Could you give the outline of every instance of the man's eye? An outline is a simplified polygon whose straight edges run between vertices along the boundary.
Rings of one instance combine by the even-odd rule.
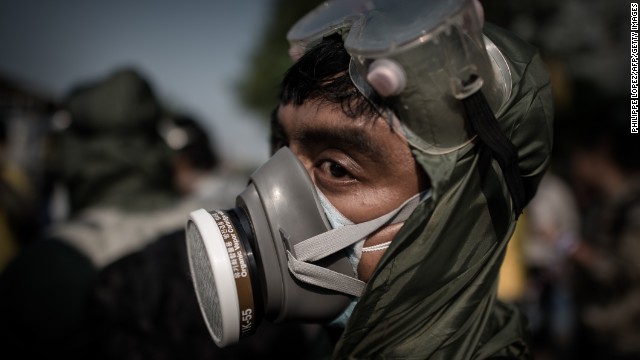
[[[325,160],[321,165],[321,168],[326,174],[331,176],[331,177],[339,179],[350,178],[350,174],[344,167],[337,163],[329,160]]]
[[[331,175],[337,178],[341,178],[349,175],[347,171],[341,165],[334,163],[330,163],[329,168]]]

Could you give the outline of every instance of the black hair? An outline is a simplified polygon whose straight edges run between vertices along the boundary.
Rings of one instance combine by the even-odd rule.
[[[351,118],[361,117],[374,118],[382,115],[378,109],[385,107],[380,97],[368,99],[358,91],[351,79],[348,71],[351,58],[345,49],[341,36],[337,33],[321,39],[323,40],[309,50],[295,63],[289,69],[285,74],[281,86],[281,91],[279,96],[281,105],[293,105],[298,106],[307,101],[314,101],[339,105],[344,113]]]

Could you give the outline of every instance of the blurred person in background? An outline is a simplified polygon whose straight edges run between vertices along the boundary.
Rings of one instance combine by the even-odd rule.
[[[24,170],[12,161],[9,156],[8,131],[8,120],[3,117],[0,120],[0,274],[18,252],[21,246],[33,241],[37,235],[38,225],[37,220],[36,197],[34,185]]]
[[[76,87],[65,100],[66,112],[54,117],[59,130],[52,142],[51,166],[57,180],[67,192],[68,219],[53,224],[45,239],[25,248],[7,268],[0,279],[0,333],[3,352],[23,359],[62,356],[69,358],[82,358],[87,343],[86,302],[89,290],[98,270],[128,253],[138,250],[161,235],[182,227],[187,209],[177,207],[179,195],[173,183],[171,151],[159,133],[159,124],[165,113],[149,84],[140,74],[131,69],[122,69],[105,78]]]
[[[227,204],[232,204],[235,199],[234,194],[241,190],[247,178],[223,163],[210,140],[210,136],[195,118],[189,115],[182,115],[178,114],[165,119],[161,126],[161,134],[173,152],[172,159],[173,177],[174,185],[181,196],[200,204],[194,207],[207,207],[209,202],[213,207]]]
[[[640,255],[640,142],[635,134],[630,133],[628,102],[625,97],[614,97],[600,96],[598,92],[584,93],[575,111],[574,127],[576,143],[572,158],[572,174],[579,201],[584,213],[583,237],[569,238],[563,246],[569,257],[576,265],[575,281],[579,331],[576,343],[577,358],[622,359],[640,359]]]
[[[525,234],[523,238],[523,263],[527,270],[526,289],[520,303],[529,319],[533,337],[535,358],[567,358],[575,331],[575,316],[571,291],[571,267],[567,256],[571,246],[580,233],[581,220],[574,194],[568,183],[553,172],[549,171],[542,180],[537,193],[525,211]]]
[[[40,238],[43,230],[49,222],[47,207],[49,190],[44,161],[51,114],[58,108],[58,104],[50,97],[5,74],[0,73],[0,274],[21,249]]]
[[[174,208],[180,198],[172,179],[172,151],[161,135],[160,127],[166,113],[149,84],[138,72],[130,69],[123,69],[114,72],[105,79],[79,86],[69,95],[67,103],[67,119],[62,115],[55,120],[62,129],[55,140],[55,155],[52,160],[55,175],[68,193],[68,221],[52,227],[52,236],[63,239],[85,253],[99,269],[127,253],[139,249],[157,234],[171,232],[180,221]]]

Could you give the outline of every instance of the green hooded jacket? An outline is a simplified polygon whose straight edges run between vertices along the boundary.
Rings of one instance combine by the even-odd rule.
[[[531,353],[526,340],[526,322],[515,308],[496,300],[497,279],[507,243],[515,227],[516,215],[500,169],[494,160],[490,163],[481,161],[481,147],[475,142],[446,155],[430,155],[413,148],[413,155],[432,180],[433,197],[414,211],[380,262],[353,313],[334,351],[334,358],[446,359],[531,358]],[[510,65],[513,88],[507,103],[496,116],[501,129],[515,146],[518,152],[520,172],[530,200],[548,165],[552,142],[552,104],[550,82],[543,64],[534,48],[503,30],[487,25],[484,32],[501,50]]]

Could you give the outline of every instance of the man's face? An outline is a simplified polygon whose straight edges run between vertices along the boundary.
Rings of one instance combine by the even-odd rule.
[[[428,186],[428,178],[414,159],[405,138],[394,130],[382,119],[348,118],[338,106],[308,101],[301,106],[287,105],[278,108],[278,118],[284,141],[306,168],[314,184],[341,213],[354,223],[360,223],[383,215],[398,207],[405,201]],[[360,280],[367,282],[383,254],[383,251],[363,252],[358,271]],[[364,242],[365,247],[379,244],[392,240],[403,224],[401,223],[381,228]]]

